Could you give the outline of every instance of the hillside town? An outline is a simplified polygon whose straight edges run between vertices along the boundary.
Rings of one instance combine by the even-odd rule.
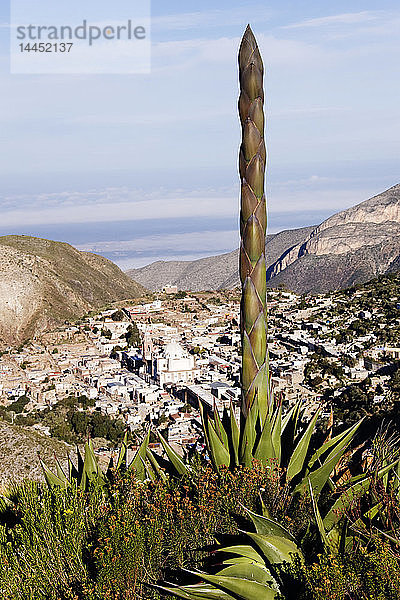
[[[102,435],[111,447],[125,427],[140,434],[148,424],[166,432],[170,442],[183,447],[197,443],[201,429],[199,402],[209,411],[215,406],[221,412],[232,403],[239,411],[240,387],[240,315],[239,294],[237,290],[198,293],[180,292],[171,284],[156,294],[151,302],[121,305],[93,314],[87,315],[74,324],[68,323],[17,348],[7,348],[0,360],[1,417],[66,440],[62,421],[72,418],[75,434],[84,434],[90,423],[101,415],[110,423],[119,424],[113,435],[108,436],[104,421]],[[282,289],[268,290],[269,329],[268,336],[272,390],[286,406],[301,399],[309,414],[322,404],[322,417],[328,418],[332,408],[340,421],[347,397],[353,389],[362,415],[371,405],[377,410],[390,407],[396,400],[394,393],[400,349],[389,334],[400,321],[400,297],[388,295],[387,290],[393,286],[393,277],[379,282],[380,295],[375,288],[374,301],[368,284],[346,291],[317,296],[301,296]],[[365,395],[364,405],[360,399],[360,393]],[[75,413],[63,411],[75,407]]]

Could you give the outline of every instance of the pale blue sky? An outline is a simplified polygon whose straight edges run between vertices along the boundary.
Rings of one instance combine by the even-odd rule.
[[[262,50],[266,71],[269,218],[271,231],[316,223],[325,217],[399,183],[400,110],[399,106],[400,14],[399,2],[293,2],[171,2],[152,0],[152,74],[146,75],[29,76],[8,74],[8,13],[0,7],[1,41],[0,70],[0,192],[1,212],[0,233],[26,233],[68,241],[103,253],[126,267],[171,257],[189,258],[232,250],[237,244],[238,185],[236,167],[240,134],[236,110],[238,88],[236,58],[238,43],[247,22],[251,23]]]

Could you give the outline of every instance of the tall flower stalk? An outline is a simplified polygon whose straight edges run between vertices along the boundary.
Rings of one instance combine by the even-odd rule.
[[[240,274],[242,289],[241,312],[242,362],[242,411],[245,417],[257,398],[261,417],[263,421],[268,410],[269,394],[269,381],[267,359],[266,284],[265,244],[267,219],[264,185],[266,162],[266,150],[264,138],[264,120],[263,63],[251,26],[247,26],[239,49],[239,80],[240,84],[239,113],[242,129],[242,141],[239,156],[239,171],[241,183],[241,203],[240,226],[241,237],[240,254]]]

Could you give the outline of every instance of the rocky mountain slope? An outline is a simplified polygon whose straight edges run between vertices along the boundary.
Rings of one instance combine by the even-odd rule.
[[[117,300],[137,297],[145,293],[144,289],[125,274],[113,263],[101,256],[79,251],[67,244],[26,236],[0,236],[0,340],[10,344],[14,344],[31,336],[36,332],[57,324],[67,319],[73,319],[92,309]]]
[[[273,287],[283,285],[300,293],[318,293],[338,289],[362,282],[382,273],[400,268],[400,184],[372,198],[332,216],[318,226],[286,231],[268,237],[266,248],[268,285]],[[192,261],[159,262],[127,272],[131,277],[150,289],[159,289],[168,282],[175,283],[179,288],[192,290],[233,288],[238,285],[238,250],[228,254]]]
[[[232,252],[216,256],[204,258],[193,261],[158,261],[144,267],[127,271],[128,275],[147,288],[153,290],[158,290],[168,283],[176,284],[179,289],[197,291],[219,289],[231,289],[239,285],[238,261],[239,253],[237,249]],[[268,236],[267,241],[267,267],[273,265],[287,248],[293,247],[303,240],[313,231],[314,227],[308,227],[283,231],[277,234]]]
[[[382,193],[351,208],[333,215],[312,231],[304,241],[289,249],[268,269],[267,277],[272,286],[281,283],[298,292],[324,292],[363,282],[377,275],[392,270],[399,261],[400,251],[400,185],[396,185]]]
[[[34,480],[43,480],[43,475],[38,456],[39,453],[41,457],[51,469],[55,467],[54,454],[58,457],[62,465],[66,465],[66,456],[73,449],[66,444],[53,438],[48,437],[30,428],[26,428],[12,425],[4,421],[0,421],[0,451],[2,458],[0,466],[0,491],[2,486],[7,486],[7,484],[20,482],[25,479]]]

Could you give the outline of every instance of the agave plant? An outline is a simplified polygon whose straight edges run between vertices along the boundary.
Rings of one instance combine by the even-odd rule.
[[[400,542],[398,531],[400,491],[400,479],[399,440],[398,436],[389,436],[387,432],[378,432],[373,443],[369,464],[365,466],[365,475],[353,478],[349,483],[344,497],[338,498],[321,522],[322,537],[326,531],[326,543],[332,547],[337,547],[340,527],[346,528],[346,547],[356,542],[362,545],[367,545],[376,536],[393,542],[397,547]],[[342,518],[345,512],[347,518]]]
[[[39,457],[47,485],[51,488],[66,488],[72,486],[78,487],[83,490],[87,489],[90,483],[104,486],[107,480],[106,475],[100,467],[96,458],[91,440],[84,445],[84,458],[77,446],[77,465],[74,464],[70,456],[67,457],[68,465],[68,472],[66,473],[62,467],[57,457],[55,457],[56,468],[55,472],[51,471],[41,458]]]
[[[294,537],[290,532],[275,521],[245,509],[255,528],[255,532],[242,532],[241,538],[245,538],[243,543],[217,548],[218,555],[229,556],[222,561],[223,568],[213,574],[185,571],[203,581],[193,585],[179,586],[175,585],[155,586],[160,590],[188,600],[228,599],[258,600],[262,598],[266,600],[274,600],[278,594],[282,597],[286,595],[287,579],[282,576],[284,567],[298,561],[304,561],[302,552]]]
[[[313,435],[321,409],[318,409],[305,428],[302,425],[304,414],[301,401],[292,407],[283,418],[282,413],[282,404],[273,402],[269,408],[264,420],[256,398],[248,412],[242,432],[235,418],[233,406],[230,407],[229,413],[222,420],[216,406],[211,417],[201,408],[203,427],[210,456],[215,468],[227,467],[234,468],[240,464],[250,468],[253,460],[259,461],[267,468],[279,468],[284,475],[284,483],[291,484],[293,493],[303,493],[307,491],[308,479],[312,483],[314,494],[319,495],[330,479],[337,465],[352,441],[362,421],[355,424],[334,437],[327,440],[313,451]]]
[[[200,571],[196,572],[186,570],[182,572],[200,579],[200,583],[189,585],[175,585],[167,584],[156,587],[161,591],[186,600],[251,600],[285,598],[294,598],[293,589],[295,583],[288,567],[305,561],[302,550],[304,539],[297,540],[289,531],[275,520],[263,515],[244,509],[253,523],[256,532],[242,531],[237,544],[217,547],[216,553],[229,556],[222,561],[223,568],[212,574]],[[362,527],[362,518],[350,526],[344,512],[359,494],[363,494],[370,488],[371,478],[362,476],[354,479],[346,494],[341,495],[323,519],[316,501],[310,477],[307,482],[315,519],[315,527],[320,535],[320,547],[331,556],[344,553],[362,540],[364,532],[356,529]],[[384,482],[391,472],[394,482],[399,468],[399,458],[381,468],[375,474],[375,479]],[[374,519],[379,513],[382,501],[364,514],[363,518]],[[305,537],[309,537],[309,529],[306,529]],[[398,540],[385,535],[398,544]],[[247,536],[247,544],[242,538]]]
[[[116,462],[111,458],[107,470],[103,472],[96,457],[91,440],[85,443],[83,458],[78,447],[77,449],[77,467],[68,455],[68,474],[64,471],[57,457],[55,457],[56,471],[54,472],[41,460],[42,467],[47,484],[51,488],[55,487],[66,488],[73,485],[85,491],[91,483],[102,487],[111,482],[116,472],[121,472],[126,470],[134,471],[138,481],[162,479],[166,477],[165,471],[178,475],[190,474],[190,469],[161,435],[157,432],[160,441],[168,460],[164,461],[149,448],[150,436],[150,428],[145,437],[138,448],[131,462],[128,463],[128,435],[126,431]]]
[[[356,544],[363,544],[364,540],[369,541],[370,537],[367,533],[366,521],[370,524],[373,519],[377,518],[381,522],[383,503],[375,500],[372,507],[366,511],[353,523],[349,520],[349,515],[354,505],[370,495],[370,491],[373,487],[373,482],[384,481],[386,477],[397,472],[399,468],[399,453],[397,450],[396,459],[377,470],[373,477],[367,473],[351,478],[344,489],[340,492],[329,506],[323,519],[310,481],[308,483],[315,521],[324,549],[331,554],[344,554],[345,550],[351,548]],[[376,534],[385,537],[386,533],[381,531],[376,527]],[[334,490],[331,495],[334,498]]]

